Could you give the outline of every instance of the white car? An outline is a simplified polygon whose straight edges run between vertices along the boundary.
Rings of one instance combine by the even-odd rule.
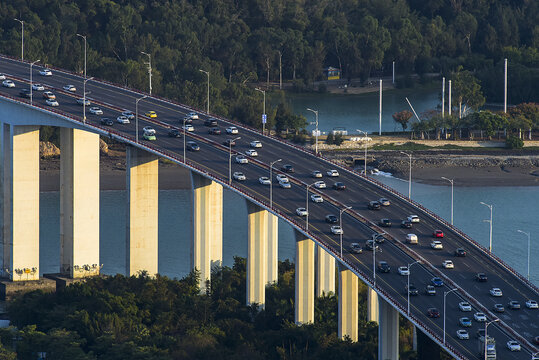
[[[388,206],[390,205],[390,201],[386,198],[381,198],[378,200],[381,205],[384,206]]]
[[[511,351],[521,351],[521,346],[518,342],[514,340],[511,340],[507,342],[507,348]]]
[[[129,124],[130,122],[130,120],[125,116],[121,115],[116,118],[118,119],[116,119],[118,123],[125,124]]]
[[[282,188],[288,189],[291,188],[291,184],[287,181],[288,182],[281,182],[280,180],[279,185]]]
[[[306,209],[306,208],[301,207],[296,209],[296,214],[299,216],[307,216],[308,214],[307,210]]]
[[[260,141],[256,140],[255,140],[250,143],[250,145],[251,147],[256,148],[260,148],[262,147],[262,143]]]
[[[66,91],[74,92],[76,91],[76,87],[73,85],[70,84],[63,86],[63,89]]]
[[[241,172],[234,172],[233,174],[233,178],[236,180],[240,181],[244,181],[246,180],[246,176]]]
[[[182,129],[188,132],[193,132],[195,130],[193,126],[189,124],[184,124],[186,125],[182,125]]]
[[[89,99],[81,98],[77,99],[77,101],[78,105],[83,105],[90,106],[90,104],[91,104]]]
[[[419,217],[416,215],[409,215],[407,219],[409,221],[412,223],[419,223],[420,221]]]
[[[317,170],[316,170],[312,172],[311,175],[314,178],[322,178],[323,176],[322,172],[321,172]]]
[[[314,183],[314,186],[319,189],[327,188],[326,187],[326,183],[323,181],[318,181]]]
[[[457,330],[457,332],[456,333],[458,338],[462,340],[466,340],[469,339],[469,334],[467,330],[460,329],[462,330]]]
[[[282,174],[278,174],[277,176],[276,174],[276,178],[278,182],[283,182],[288,183],[289,181],[288,177],[286,175]]]
[[[148,133],[154,135],[156,134],[155,128],[154,130],[151,126],[147,126],[143,128],[143,131],[146,133]]]
[[[0,73],[0,80],[5,80],[6,78],[6,76],[2,73]]]
[[[135,113],[134,115],[131,111],[127,110],[123,112],[122,113],[121,115],[126,117],[130,120],[134,119],[135,117]]]
[[[189,118],[193,120],[199,119],[199,117],[197,113],[195,112],[190,112],[188,115]]]
[[[343,234],[343,230],[342,230],[341,226],[335,225],[333,227],[332,225],[330,229],[333,234],[338,235]]]
[[[235,158],[236,163],[241,164],[248,164],[248,159],[246,158],[242,155],[237,155]]]
[[[430,245],[431,245],[431,248],[437,250],[441,250],[443,249],[443,245],[441,241],[435,240],[436,241],[432,241]]]
[[[499,297],[503,296],[503,294],[501,290],[502,289],[497,288],[493,288],[489,290],[490,294],[490,295],[495,297]]]
[[[474,314],[474,319],[478,322],[486,322],[487,320],[487,318],[485,314],[481,312],[478,312]]]
[[[43,91],[43,98],[48,99],[56,99],[56,97],[53,93],[49,91],[45,91],[44,93]]]
[[[8,80],[4,80],[2,83],[3,86],[6,87],[10,88],[14,88],[15,86],[14,82],[12,80],[6,79]]]
[[[229,134],[238,134],[238,129],[236,127],[232,126],[227,128],[226,129],[226,133]]]
[[[32,90],[39,91],[44,91],[44,86],[40,84],[32,84]]]
[[[330,177],[338,177],[339,175],[338,171],[333,169],[328,171],[327,170],[327,175]]]
[[[91,114],[99,115],[103,115],[103,111],[98,107],[91,107],[89,110]]]
[[[59,104],[56,100],[52,99],[47,99],[46,102],[46,104],[50,106],[55,107],[59,106]]]
[[[257,151],[253,149],[250,149],[245,151],[245,154],[252,157],[257,157],[258,155]]]
[[[459,303],[459,308],[461,311],[468,312],[472,311],[472,307],[471,307],[470,303],[466,302],[467,301],[463,301]]]
[[[452,261],[450,260],[444,260],[442,264],[445,269],[454,269],[454,265]]]
[[[323,201],[323,197],[320,195],[316,194],[312,194],[311,196],[311,200],[316,203],[322,203]]]
[[[270,179],[267,177],[260,177],[259,180],[260,183],[264,185],[270,185],[271,183]]]
[[[49,69],[43,69],[39,71],[39,74],[43,76],[52,76],[52,71]]]
[[[400,275],[407,276],[410,274],[409,269],[405,266],[401,266],[398,268],[398,272]]]
[[[532,300],[531,299],[526,301],[526,307],[530,309],[537,309],[539,308],[539,304],[536,302],[538,301]]]

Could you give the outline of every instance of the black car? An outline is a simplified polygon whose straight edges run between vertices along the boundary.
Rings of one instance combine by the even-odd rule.
[[[339,190],[345,190],[346,188],[347,187],[343,184],[345,183],[339,182],[335,182],[333,186],[334,189]]]
[[[513,300],[508,303],[508,308],[513,309],[511,310],[516,310],[521,308],[520,303],[517,301]]]
[[[466,255],[467,254],[465,249],[463,248],[457,248],[455,251],[455,256],[460,257],[465,257]]]
[[[186,144],[186,148],[190,151],[199,151],[200,149],[199,145],[195,142],[193,141],[187,141]]]
[[[19,93],[19,96],[25,98],[30,98],[30,90],[25,88],[26,89],[21,89]]]
[[[373,250],[373,246],[377,247],[376,248],[376,251],[381,251],[378,245],[374,245],[374,241],[372,240],[367,240],[365,245],[365,249],[371,251]]]
[[[108,118],[102,118],[101,120],[101,124],[104,125],[109,126],[113,126],[114,123],[112,119]]]
[[[440,317],[440,313],[438,309],[434,308],[429,308],[427,311],[428,318],[429,317],[434,318],[438,318]]]
[[[368,204],[368,209],[375,210],[380,210],[381,208],[381,206],[379,202],[377,201],[370,201]]]
[[[379,226],[384,227],[391,227],[392,224],[390,220],[386,218],[382,219],[378,222]]]
[[[408,292],[410,296],[417,296],[419,294],[418,290],[412,282],[409,287],[407,286],[405,286],[405,293]]]
[[[171,129],[170,131],[169,129],[168,136],[171,137],[179,137],[181,136],[180,132],[176,129]]]
[[[292,165],[288,164],[281,166],[281,171],[289,173],[294,173],[295,170],[294,169]]]
[[[338,217],[332,214],[328,214],[325,218],[325,221],[328,223],[337,223],[338,221]]]
[[[499,313],[503,313],[505,310],[502,304],[495,304],[494,307],[494,311]]]
[[[193,120],[189,117],[185,117],[184,119],[180,120],[180,123],[191,124],[192,124]]]
[[[401,227],[407,229],[411,229],[412,227],[412,222],[408,220],[403,220],[401,223]]]
[[[374,233],[372,236],[372,240],[375,240],[377,244],[378,243],[384,243],[385,239],[384,237],[385,233]]]
[[[214,135],[219,135],[221,134],[221,130],[220,129],[216,127],[213,127],[209,129],[208,133]]]
[[[436,290],[434,286],[432,285],[427,285],[425,289],[426,294],[432,296],[436,295]]]
[[[223,143],[223,145],[227,146],[231,146],[232,147],[236,145],[236,142],[232,139],[226,139]]]
[[[391,269],[389,265],[386,261],[379,261],[378,266],[379,271],[383,273],[389,273]]]
[[[210,127],[216,127],[217,125],[217,120],[213,118],[210,118],[204,121],[204,125]]]
[[[477,275],[476,273],[476,280],[480,282],[487,282],[487,278],[486,274],[482,273],[478,273]]]

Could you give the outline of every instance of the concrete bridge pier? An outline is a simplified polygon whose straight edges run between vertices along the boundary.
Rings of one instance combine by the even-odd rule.
[[[371,287],[367,287],[367,321],[379,322],[379,310],[378,295]]]
[[[61,263],[60,272],[72,278],[80,278],[99,274],[100,269],[99,256],[99,191],[100,187],[99,168],[99,135],[86,131],[69,128],[61,128],[60,137],[62,149],[60,163],[60,257]]]
[[[313,241],[298,231],[295,231],[296,243],[295,270],[295,324],[301,324],[314,323],[314,303],[315,291],[314,287],[315,283],[314,260],[314,253],[315,245]]]
[[[3,230],[3,249],[4,253],[3,274],[14,281],[39,280],[39,126],[31,125],[10,126],[9,124],[3,124],[2,146],[3,150]]]
[[[316,282],[316,296],[319,297],[323,296],[324,294],[328,295],[331,293],[335,293],[335,266],[336,268],[335,260],[330,254],[321,247],[317,245],[316,266],[316,271],[317,275]]]
[[[353,342],[357,342],[358,338],[358,277],[350,270],[340,264],[339,265],[339,286],[338,309],[338,334],[339,338],[344,339],[347,335]]]
[[[268,215],[266,210],[247,200],[248,218],[248,244],[247,267],[247,288],[246,301],[247,305],[257,304],[263,309],[265,305],[265,289],[268,277]]]
[[[143,150],[127,146],[127,162],[126,166],[127,176],[127,199],[128,205],[127,209],[126,250],[126,267],[128,276],[136,275],[139,271],[147,271],[150,276],[154,276],[158,271],[158,157]]]
[[[267,211],[268,221],[268,259],[267,263],[268,269],[268,273],[267,284],[278,283],[278,217]]]
[[[383,299],[379,298],[379,319],[378,342],[378,359],[383,360],[398,360],[399,356],[399,312]]]
[[[191,248],[191,268],[199,270],[200,276],[200,282],[199,284],[201,293],[205,293],[206,289],[206,282],[210,280],[211,276],[211,271],[214,266],[222,267],[222,244],[223,222],[223,187],[219,184],[205,177],[191,171],[193,195],[193,240]]]

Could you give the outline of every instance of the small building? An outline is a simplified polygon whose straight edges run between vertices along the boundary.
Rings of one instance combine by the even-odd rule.
[[[326,68],[325,71],[327,76],[327,80],[339,80],[341,75],[341,69],[336,68],[329,66],[331,67]]]

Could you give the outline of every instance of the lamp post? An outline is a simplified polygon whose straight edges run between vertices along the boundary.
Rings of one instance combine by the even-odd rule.
[[[201,72],[206,74],[207,76],[207,113],[209,116],[210,108],[210,100],[209,85],[210,73],[208,71],[202,70],[198,70]]]
[[[272,203],[272,186],[273,182],[272,177],[272,169],[274,164],[278,162],[282,161],[282,159],[278,159],[270,163],[269,175],[270,179],[270,209],[272,209],[273,208]]]
[[[348,206],[340,210],[339,217],[339,223],[341,227],[340,240],[340,254],[341,260],[343,257],[343,233],[342,218],[342,213],[352,208],[352,206]]]
[[[459,289],[455,288],[445,292],[444,291],[443,306],[443,313],[444,311],[443,320],[443,345],[447,344],[446,343],[446,296],[452,292],[453,292]]]
[[[85,123],[86,119],[86,94],[91,92],[86,92],[86,83],[94,78],[95,77],[92,77],[85,79],[83,83],[83,123]]]
[[[151,54],[144,52],[141,51],[141,54],[148,56],[148,62],[144,64],[146,64],[148,65],[149,81],[149,93],[151,96],[152,92],[152,75],[151,58]]]
[[[454,200],[453,193],[454,179],[450,179],[445,177],[441,177],[441,178],[450,182],[451,184],[451,225],[453,225],[453,213],[454,215],[453,208]]]
[[[408,195],[410,201],[411,198],[411,169],[412,155],[411,153],[401,152],[403,151],[399,152],[409,157],[409,191]]]
[[[230,185],[232,180],[231,171],[231,161],[232,155],[231,151],[232,143],[242,138],[240,137],[238,137],[230,141],[229,142],[229,183]],[[184,139],[184,144],[185,142],[185,137]],[[184,133],[185,135],[185,130]]]
[[[316,183],[312,183],[312,184],[307,185],[306,190],[306,228],[307,233],[309,229],[309,192],[309,188],[315,184]]]
[[[33,102],[33,92],[32,85],[33,77],[32,68],[34,64],[40,61],[41,60],[36,60],[30,64],[30,103],[32,106]]]
[[[407,266],[408,273],[407,278],[407,313],[409,316],[410,310],[410,268],[415,264],[420,263],[420,261],[418,260],[408,265]]]
[[[16,18],[14,20],[19,22],[20,23],[22,28],[21,37],[21,60],[24,61],[24,21],[20,20]]]
[[[138,123],[138,105],[139,101],[140,101],[148,97],[149,96],[144,95],[144,96],[136,100],[136,114],[135,118],[136,126],[136,142],[138,143],[139,141],[138,136],[139,138]]]
[[[307,108],[307,110],[313,112],[315,115],[315,154],[318,155],[318,138],[319,134],[318,125],[318,110],[314,110],[309,108]]]
[[[367,132],[357,129],[358,132],[364,134],[364,139],[365,151],[364,168],[364,173],[366,177],[367,175]]]
[[[255,88],[255,89],[263,94],[263,114],[262,119],[263,131],[263,135],[265,135],[265,126],[267,118],[266,115],[266,91],[258,88]]]
[[[530,247],[531,233],[522,231],[523,230],[516,230],[519,232],[526,235],[528,237],[528,241],[527,260],[527,278],[529,281],[530,277]]]
[[[182,128],[183,134],[183,163],[186,164],[186,121],[190,118],[184,117],[183,120],[183,124]]]
[[[84,35],[79,34],[77,33],[76,35],[84,39],[84,77],[86,80],[87,72],[86,73],[87,66],[86,68],[87,62],[87,37]]]
[[[489,234],[489,252],[492,252],[492,220],[493,205],[490,205],[483,202],[479,202],[483,205],[487,206],[490,210],[490,220],[483,220],[484,222],[488,222],[489,224],[490,229]]]
[[[487,360],[487,329],[489,325],[495,322],[498,322],[499,320],[499,318],[498,318],[489,322],[485,322],[485,327],[484,344],[484,359]]]

